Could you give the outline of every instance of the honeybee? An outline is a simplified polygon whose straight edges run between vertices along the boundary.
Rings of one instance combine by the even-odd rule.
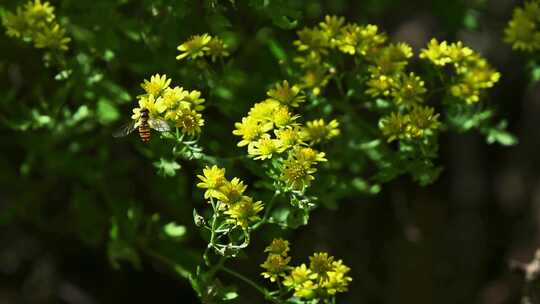
[[[113,137],[121,137],[126,136],[134,131],[134,130],[138,130],[139,135],[142,141],[142,142],[146,143],[150,141],[151,137],[151,128],[159,132],[164,132],[172,130],[166,121],[155,118],[150,118],[148,109],[144,108],[140,110],[140,116],[139,120],[128,123],[122,126],[117,130],[113,133]]]

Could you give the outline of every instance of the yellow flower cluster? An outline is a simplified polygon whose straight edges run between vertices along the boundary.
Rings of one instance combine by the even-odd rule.
[[[433,108],[426,106],[414,106],[410,111],[405,114],[398,112],[393,112],[381,119],[379,123],[379,127],[389,143],[395,140],[412,139],[417,139],[434,134],[435,131],[440,127],[439,114],[436,114]]]
[[[225,169],[215,166],[203,168],[203,175],[197,175],[201,182],[197,184],[197,187],[206,189],[204,197],[210,200],[216,199],[219,205],[218,209],[229,218],[226,221],[231,224],[247,229],[250,224],[261,219],[258,215],[264,208],[262,201],[253,202],[251,197],[243,194],[247,187],[241,180],[236,177],[229,181],[225,176]]]
[[[201,96],[201,92],[195,90],[189,91],[177,86],[171,87],[171,80],[165,75],[156,74],[151,76],[150,80],[145,80],[141,85],[145,92],[145,94],[138,96],[138,107],[134,108],[132,118],[138,122],[140,118],[142,109],[147,109],[151,119],[160,119],[171,123],[182,131],[182,133],[192,136],[199,134],[204,123],[204,120],[199,112],[204,109],[203,104],[205,100]]]
[[[302,88],[310,90],[315,95],[319,95],[335,71],[335,68],[326,62],[325,58],[331,50],[336,50],[343,53],[352,55],[359,54],[362,56],[370,56],[377,51],[380,47],[387,39],[386,35],[378,32],[378,27],[375,25],[360,26],[356,24],[345,24],[345,18],[334,16],[326,16],[324,21],[320,22],[318,26],[311,28],[305,28],[297,32],[298,38],[294,43],[301,55],[294,59],[304,71],[300,84]]]
[[[213,63],[216,59],[229,56],[228,47],[219,37],[213,37],[205,33],[201,35],[195,35],[185,42],[179,45],[177,49],[181,52],[176,58],[177,60],[181,60],[185,58],[191,59],[195,59],[207,56],[211,58]]]
[[[540,50],[540,1],[535,0],[525,2],[524,7],[519,7],[514,10],[512,19],[509,22],[505,30],[505,41],[510,44],[512,44],[513,49],[531,52]]]
[[[42,3],[41,0],[35,0],[27,3],[22,7],[18,7],[15,13],[8,12],[3,18],[2,23],[7,30],[6,32],[8,36],[19,38],[25,41],[32,41],[35,48],[47,48],[47,49],[64,51],[68,50],[68,44],[71,39],[67,37],[65,29],[60,26],[56,19],[54,12],[54,8],[47,2]]]
[[[485,59],[471,49],[465,46],[460,42],[448,44],[445,40],[439,43],[436,39],[432,39],[429,43],[426,49],[422,49],[419,57],[429,61],[438,67],[443,67],[450,64],[454,67],[456,76],[453,84],[450,88],[450,94],[465,101],[468,104],[479,103],[481,91],[491,87],[500,80],[500,73],[493,69]]]
[[[323,152],[319,152],[311,147],[315,144],[332,139],[340,134],[338,120],[327,122],[322,119],[307,122],[305,126],[298,122],[299,115],[294,114],[291,109],[299,105],[306,100],[299,87],[295,85],[291,86],[286,80],[281,83],[278,83],[271,89],[267,93],[268,98],[261,102],[255,104],[250,110],[247,117],[243,117],[241,122],[235,123],[233,134],[242,137],[237,146],[247,146],[248,154],[257,160],[274,159],[279,157],[283,159],[281,179],[294,190],[302,190],[309,185],[313,178],[312,174],[316,172],[315,165],[319,162],[326,160]]]
[[[289,246],[289,242],[282,239],[274,239],[270,245],[264,251],[269,253],[266,260],[261,266],[265,271],[261,274],[272,282],[280,281],[286,288],[294,292],[295,297],[308,300],[313,299],[327,298],[333,296],[338,293],[347,292],[349,283],[353,280],[347,275],[350,270],[341,260],[337,260],[326,253],[314,253],[310,258],[309,268],[305,263],[298,266],[289,266],[291,258],[288,256]]]

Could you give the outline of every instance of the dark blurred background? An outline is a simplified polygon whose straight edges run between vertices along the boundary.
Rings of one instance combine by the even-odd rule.
[[[316,24],[325,14],[339,14],[351,21],[376,23],[396,41],[409,42],[417,52],[431,37],[462,41],[484,55],[503,75],[486,102],[495,104],[500,116],[508,118],[510,131],[518,136],[519,144],[512,147],[489,146],[480,134],[444,134],[441,139],[440,162],[445,168],[436,184],[421,188],[405,176],[384,186],[381,194],[342,201],[336,210],[320,209],[314,212],[309,225],[294,231],[290,236],[293,256],[306,259],[313,251],[324,250],[341,259],[352,268],[353,282],[349,291],[339,298],[339,303],[490,303],[520,303],[523,287],[523,276],[510,270],[509,260],[529,262],[540,243],[540,156],[537,150],[540,143],[540,83],[531,84],[525,55],[511,50],[502,40],[502,33],[515,5],[522,2],[506,0],[476,1],[360,1],[305,1],[299,27]],[[198,303],[188,282],[174,276],[159,262],[143,256],[140,270],[126,264],[118,271],[110,266],[102,238],[108,233],[102,229],[95,242],[83,242],[79,233],[57,233],[60,227],[65,231],[80,229],[76,219],[67,219],[70,213],[62,213],[74,191],[87,191],[91,184],[71,184],[68,175],[47,176],[46,168],[30,177],[22,177],[19,169],[25,161],[25,142],[43,136],[41,140],[49,140],[42,130],[31,139],[22,133],[0,129],[0,184],[4,195],[0,194],[0,216],[6,224],[0,225],[0,303],[60,303],[89,304],[127,302],[132,303]],[[156,178],[150,163],[140,156],[126,156],[139,165],[129,181],[119,181],[121,191],[102,185],[104,191],[134,192],[134,196],[153,203],[147,210],[190,222],[190,208],[174,211],[164,202],[167,188],[174,187],[175,183],[163,180],[160,190],[151,193],[146,187],[146,178]],[[23,88],[31,85],[23,78],[40,64],[39,58],[24,62],[39,53],[4,36],[0,37],[0,52],[5,54],[0,70],[5,92],[13,88],[8,71],[21,70]],[[135,154],[134,141],[109,144],[107,162],[92,163],[94,178],[120,180],[133,171],[125,162],[113,163],[128,154]],[[258,35],[272,25],[268,17],[257,15],[238,0],[237,7],[226,11],[235,28],[246,36]],[[262,251],[269,239],[255,239],[247,255],[237,266],[239,271],[262,282],[259,265],[264,259]],[[258,56],[241,65],[253,81],[266,81],[265,76],[279,74],[277,65]],[[41,196],[50,207],[35,207],[35,216],[5,219],[9,208],[30,198],[28,193]],[[243,304],[263,301],[256,292],[237,281]],[[234,122],[209,109],[207,123]],[[121,80],[133,91],[142,78],[127,74]],[[294,30],[276,29],[274,33],[285,41],[294,35]],[[255,100],[247,100],[232,117],[238,118]],[[198,33],[190,24],[176,24],[187,33]],[[204,11],[191,10],[189,19],[203,18]],[[203,248],[204,243],[195,236],[188,243]],[[181,198],[197,197],[200,202],[200,193],[188,193]],[[99,230],[103,223],[84,223]],[[59,7],[58,14],[62,12],[62,1],[50,1]],[[122,73],[122,67],[115,67],[115,73]],[[38,166],[47,160],[37,160]],[[109,134],[110,128],[99,135]]]

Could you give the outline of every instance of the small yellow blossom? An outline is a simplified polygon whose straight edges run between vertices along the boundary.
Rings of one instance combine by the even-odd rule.
[[[319,286],[312,281],[308,280],[295,288],[294,296],[300,298],[310,299],[314,297],[315,296],[315,292],[318,288]]]
[[[285,278],[283,282],[284,286],[289,287],[295,288],[301,287],[302,284],[309,280],[313,280],[317,278],[317,275],[312,272],[305,264],[301,264],[300,266],[294,267],[289,275],[285,277]]]
[[[297,32],[297,34],[299,39],[293,42],[293,44],[298,47],[298,51],[310,51],[318,53],[325,54],[328,52],[327,49],[330,45],[329,44],[329,37],[322,30],[315,28],[305,28]]]
[[[230,181],[226,181],[219,189],[218,199],[225,203],[230,205],[239,201],[247,187],[241,180],[235,177]]]
[[[294,150],[294,155],[297,160],[305,162],[309,164],[311,164],[319,162],[324,162],[328,160],[325,157],[325,153],[323,152],[319,152],[309,147],[296,146]]]
[[[192,36],[189,40],[180,45],[176,48],[182,53],[176,57],[177,61],[183,59],[187,57],[190,59],[195,59],[204,56],[209,49],[208,45],[212,38],[212,37],[207,34],[200,35],[196,35]]]
[[[439,66],[443,66],[451,62],[452,60],[448,55],[448,46],[446,41],[439,43],[434,37],[428,44],[427,49],[422,49],[419,56],[420,58],[429,60],[434,64]]]
[[[392,95],[396,104],[398,105],[402,105],[406,107],[410,107],[419,103],[423,102],[423,96],[427,91],[425,87],[424,81],[418,76],[417,77],[412,71],[409,75],[405,75],[401,76],[396,86],[397,88],[392,91]]]
[[[272,113],[271,117],[271,121],[275,124],[275,126],[279,128],[284,127],[291,126],[295,125],[294,121],[300,117],[299,115],[294,115],[294,114],[290,112],[289,108],[286,106],[277,106]]]
[[[314,176],[312,174],[316,172],[316,169],[312,167],[310,163],[308,163],[303,160],[298,160],[293,156],[289,156],[283,163],[281,170],[281,179],[290,187],[294,190],[301,191],[310,185],[311,181],[314,180]]]
[[[252,198],[248,196],[242,196],[239,201],[231,205],[225,213],[230,216],[229,222],[239,226],[246,230],[249,226],[251,223],[261,219],[258,215],[263,209],[263,204],[261,201],[253,202]]]
[[[317,143],[322,141],[326,141],[338,136],[340,133],[339,126],[339,122],[335,119],[331,121],[327,124],[322,118],[317,120],[309,121],[303,129],[302,136],[303,139],[312,143]]]
[[[526,1],[523,7],[519,7],[514,10],[512,18],[505,29],[505,34],[504,41],[512,45],[512,49],[530,52],[532,52],[540,50],[540,17],[540,1],[536,0]]]
[[[232,132],[235,135],[242,136],[242,140],[237,144],[239,147],[253,144],[264,134],[269,131],[272,130],[273,126],[272,122],[261,123],[257,120],[253,118],[248,116],[249,117],[244,117],[240,123],[235,123],[236,130]]]
[[[171,82],[171,79],[168,79],[166,75],[154,74],[156,75],[151,76],[150,80],[145,79],[141,86],[145,91],[148,94],[155,96],[160,96],[161,92],[168,88]]]
[[[266,270],[266,271],[262,273],[263,277],[268,279],[272,282],[276,282],[280,277],[285,276],[285,272],[289,267],[288,265],[291,259],[290,257],[286,257],[281,255],[269,255],[265,262],[259,266]]]
[[[279,238],[277,239],[273,239],[270,245],[265,248],[264,252],[268,252],[270,254],[281,255],[285,257],[290,249],[289,246],[289,242],[286,240]]]
[[[181,129],[182,133],[193,136],[201,132],[201,128],[204,124],[204,120],[201,114],[191,109],[187,108],[180,108],[177,112],[175,122],[176,120],[176,127]]]
[[[66,30],[56,21],[56,17],[54,13],[54,9],[49,2],[42,2],[38,0],[27,2],[22,8],[18,7],[15,14],[9,12],[4,15],[2,19],[2,23],[6,29],[7,35],[13,37],[22,39],[27,42],[33,42],[35,48],[44,48],[56,51],[68,51],[68,43],[72,40],[66,36]]]
[[[268,134],[266,134],[256,141],[251,145],[248,146],[248,154],[255,157],[253,159],[260,160],[268,159],[272,158],[273,154],[280,153],[284,151],[282,144],[280,140],[271,138]]]
[[[309,258],[310,262],[310,270],[317,275],[318,278],[321,279],[327,278],[328,274],[327,273],[333,269],[334,257],[327,255],[329,253],[321,252],[319,253],[315,253]]]
[[[225,168],[220,168],[215,165],[211,167],[206,166],[203,170],[203,175],[196,175],[202,182],[198,183],[196,187],[207,189],[204,195],[205,198],[211,198],[211,197],[219,199],[221,194],[220,189],[223,185],[227,182],[225,176]]]
[[[274,130],[274,132],[276,136],[281,142],[282,148],[287,149],[297,145],[303,142],[301,136],[301,129],[298,127],[294,127],[290,128],[283,128]]]
[[[389,77],[385,75],[380,75],[367,81],[368,88],[365,93],[373,97],[382,96],[389,96],[392,92],[395,87],[395,83],[394,79]]]
[[[331,295],[335,295],[336,293],[345,292],[348,290],[348,286],[352,279],[352,278],[346,275],[350,270],[350,268],[343,264],[341,260],[332,262],[332,270],[327,272],[327,277],[322,283],[322,288],[324,288],[327,294]]]
[[[214,62],[217,58],[225,57],[229,56],[228,48],[226,44],[218,37],[212,37],[210,41],[208,42],[206,51],[208,55],[209,56],[210,56],[212,61]]]
[[[327,15],[325,18],[324,22],[320,22],[319,25],[323,33],[327,38],[329,41],[331,47],[335,47],[337,43],[336,38],[341,31],[342,28],[346,20],[342,17],[332,16]]]
[[[274,87],[267,92],[267,94],[271,100],[277,101],[284,105],[294,107],[298,107],[301,103],[305,101],[305,97],[302,93],[299,87],[295,85],[291,86],[289,84],[285,79],[281,84],[277,82]]]
[[[407,130],[409,117],[401,114],[397,112],[394,112],[389,115],[384,117],[380,121],[379,126],[382,131],[383,135],[386,137],[388,142],[391,142],[395,140],[407,138],[408,134],[407,135]]]

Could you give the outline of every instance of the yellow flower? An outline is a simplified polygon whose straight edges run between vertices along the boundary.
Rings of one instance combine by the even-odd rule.
[[[280,238],[276,238],[278,239],[273,239],[270,245],[265,248],[264,252],[268,252],[270,254],[278,255],[287,256],[288,251],[290,250],[289,243],[288,241]]]
[[[212,61],[214,62],[217,58],[221,57],[225,57],[229,56],[229,53],[227,49],[227,46],[220,38],[216,37],[212,37],[210,41],[209,42],[208,41],[206,53],[210,56]]]
[[[260,122],[265,121],[267,122],[272,120],[273,113],[279,106],[280,108],[280,103],[273,99],[266,99],[266,100],[254,104],[248,113],[248,116],[253,119]]]
[[[200,97],[201,96],[201,92],[196,90],[194,90],[187,93],[184,97],[181,102],[182,103],[187,105],[196,111],[200,111],[204,109],[203,103],[205,102],[205,99]]]
[[[373,78],[383,75],[393,75],[402,72],[408,63],[408,59],[413,55],[411,47],[405,43],[400,43],[396,44],[391,44],[372,54],[368,59],[372,63],[368,66],[368,70]]]
[[[369,88],[366,90],[366,94],[373,96],[371,97],[384,96],[389,96],[392,92],[395,86],[395,80],[385,75],[381,75],[370,79],[366,83]]]
[[[309,280],[314,280],[318,276],[312,272],[305,264],[301,264],[301,265],[293,268],[290,274],[286,276],[282,284],[287,287],[297,288],[300,289],[305,282]]]
[[[196,175],[202,182],[198,183],[196,187],[207,189],[204,195],[205,198],[209,198],[211,197],[220,199],[219,198],[220,193],[219,188],[223,186],[227,181],[225,177],[225,169],[214,166],[210,167],[206,166],[203,170],[203,175]]]
[[[516,8],[513,13],[513,16],[505,29],[505,36],[504,38],[505,42],[512,44],[513,49],[531,52],[540,50],[540,17],[540,1],[535,0],[533,1],[527,1],[523,8]]]
[[[314,297],[315,296],[315,292],[319,286],[310,280],[309,280],[295,288],[295,291],[294,296],[300,298],[310,299]]]
[[[187,91],[183,90],[183,88],[181,87],[175,86],[174,88],[166,87],[163,91],[161,95],[161,96],[163,100],[163,106],[167,108],[168,109],[175,109],[180,105],[181,101],[185,98],[188,93]],[[188,102],[187,107],[188,107],[192,106]]]
[[[359,26],[354,24],[349,24],[343,27],[342,31],[337,43],[339,50],[345,53],[353,55],[355,54],[370,55],[372,52],[386,41],[386,35],[378,33],[378,27],[374,25]]]
[[[349,283],[352,281],[352,278],[346,275],[350,270],[350,268],[344,265],[341,260],[333,261],[332,265],[333,269],[327,272],[327,277],[322,283],[322,287],[326,290],[326,294],[333,295],[340,292],[347,292]]]
[[[57,23],[51,27],[44,27],[41,32],[37,32],[34,38],[34,44],[36,48],[46,48],[54,50],[67,51],[68,49],[68,44],[71,40],[70,38],[65,36],[65,29],[60,27]]]
[[[402,75],[399,79],[396,89],[392,91],[392,95],[397,105],[402,105],[406,107],[410,107],[418,103],[423,102],[423,96],[427,91],[424,85],[424,81],[422,81],[420,77],[411,72],[409,75]]]
[[[274,88],[270,89],[267,93],[271,100],[277,101],[284,105],[294,107],[298,107],[300,103],[305,102],[305,96],[301,92],[300,87],[294,85],[291,87],[285,79],[281,84],[276,82]]]
[[[166,75],[154,74],[156,75],[151,76],[150,81],[149,81],[145,79],[141,86],[145,91],[146,93],[151,95],[158,96],[167,88],[168,88],[170,83],[171,83],[171,79],[168,79]]]
[[[329,37],[322,31],[316,28],[305,28],[297,32],[297,34],[299,39],[292,43],[298,47],[298,51],[312,51],[318,53],[326,54],[327,52],[326,48],[329,47]]]
[[[182,53],[176,57],[177,61],[187,57],[190,59],[195,59],[204,55],[209,49],[208,45],[212,38],[212,37],[207,34],[200,35],[196,35],[192,36],[189,40],[180,45],[176,48]]]
[[[33,25],[31,26],[43,25],[46,23],[51,23],[55,18],[54,11],[54,7],[50,6],[49,2],[40,3],[42,2],[40,0],[36,0],[33,2],[28,2],[25,6],[25,16],[27,19],[29,24]]]
[[[230,182],[226,181],[219,189],[218,199],[225,203],[230,205],[239,201],[247,187],[241,180],[235,177]]]
[[[264,263],[260,265],[260,266],[267,271],[260,273],[265,278],[270,279],[271,282],[276,282],[281,276],[285,276],[285,271],[289,268],[288,264],[290,261],[290,257],[285,257],[281,255],[269,255]]]
[[[312,174],[316,172],[315,168],[311,167],[311,164],[304,161],[297,159],[292,155],[284,161],[282,165],[280,179],[286,183],[288,187],[292,188],[293,190],[302,191],[309,186],[311,182],[314,178]]]
[[[326,141],[338,136],[340,133],[339,126],[339,122],[335,119],[331,121],[327,124],[322,118],[317,120],[309,121],[303,129],[302,134],[302,138],[307,141],[314,143],[318,143],[322,141]]]
[[[264,134],[269,131],[272,130],[273,126],[272,122],[261,123],[257,120],[249,116],[242,118],[242,122],[235,123],[236,130],[231,133],[238,136],[242,136],[242,140],[237,144],[239,147],[253,144],[255,142]]]
[[[320,22],[319,25],[324,35],[328,37],[330,44],[331,47],[334,47],[337,43],[336,39],[335,39],[339,33],[340,33],[344,23],[345,23],[345,19],[342,17],[332,16],[326,15],[325,18],[324,22]]]
[[[2,22],[3,25],[6,29],[6,34],[9,36],[18,38],[25,35],[28,35],[29,25],[24,13],[20,7],[19,7],[16,14],[9,12],[3,17]]]
[[[310,270],[317,275],[318,279],[324,279],[328,277],[328,272],[333,270],[334,257],[328,255],[328,253],[322,252],[318,253],[315,253],[309,258],[310,262]]]
[[[239,201],[231,205],[227,211],[225,211],[225,214],[229,215],[230,219],[227,221],[239,226],[244,229],[248,228],[250,223],[251,223],[261,219],[258,215],[263,209],[263,204],[261,201],[253,202],[252,198],[248,196],[242,196]]]
[[[434,64],[439,66],[443,66],[452,61],[452,60],[448,55],[448,46],[446,41],[439,42],[434,37],[428,44],[427,49],[422,49],[419,56],[420,58],[429,60]]]
[[[299,127],[295,127],[291,128],[287,127],[288,128],[283,128],[274,130],[274,132],[276,136],[281,142],[283,148],[286,149],[290,148],[298,144],[302,143],[301,135],[300,132],[301,132]]]
[[[394,112],[389,115],[382,118],[379,123],[379,127],[382,131],[383,135],[386,137],[388,142],[391,142],[395,140],[407,138],[408,134],[407,135],[407,130],[409,117],[401,114],[397,112]]]
[[[309,164],[327,161],[325,157],[325,153],[323,152],[319,152],[309,147],[306,147],[296,146],[293,152],[294,156],[297,160],[305,162]]]
[[[202,117],[202,115],[193,110],[186,108],[180,108],[176,114],[176,127],[180,128],[183,133],[192,136],[201,133],[201,128],[204,124],[204,120]]]
[[[409,119],[408,133],[411,135],[409,136],[418,138],[431,133],[439,128],[440,124],[438,120],[439,114],[435,114],[433,108],[429,107],[415,106],[409,114],[408,113]]]
[[[260,160],[268,159],[272,158],[273,154],[283,152],[284,150],[280,140],[278,139],[272,139],[268,134],[264,134],[263,136],[251,145],[248,146],[248,154],[255,157],[253,159]]]
[[[274,110],[271,117],[271,121],[275,124],[276,127],[282,127],[291,126],[295,125],[294,121],[301,116],[297,115],[294,115],[290,112],[288,107],[286,106],[279,106],[274,109]]]

